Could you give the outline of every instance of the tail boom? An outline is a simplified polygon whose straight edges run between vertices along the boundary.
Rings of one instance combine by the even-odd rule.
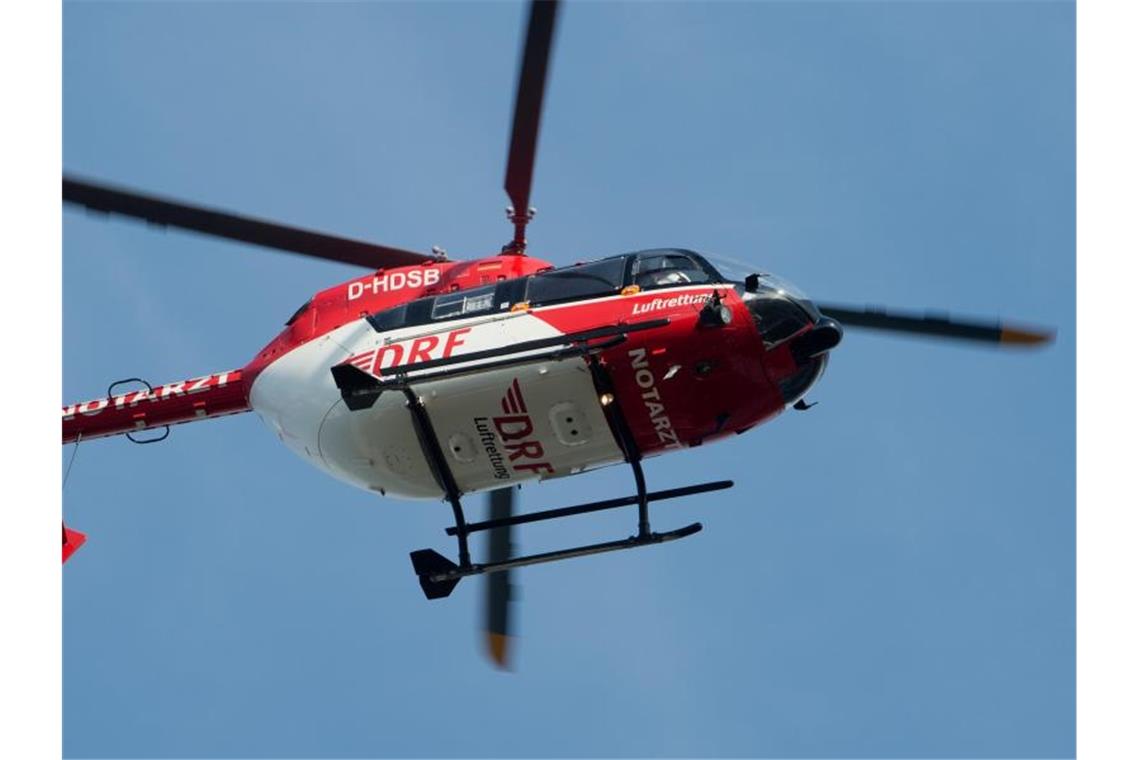
[[[249,411],[250,407],[241,370],[231,370],[149,389],[141,389],[63,407],[62,426],[63,443],[142,431],[177,424]]]

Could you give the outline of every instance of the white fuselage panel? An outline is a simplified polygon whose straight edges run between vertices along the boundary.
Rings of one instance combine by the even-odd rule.
[[[329,368],[347,361],[375,375],[382,368],[460,355],[559,335],[558,331],[532,314],[517,313],[377,333],[362,319],[296,348],[271,364],[256,378],[250,393],[251,406],[296,454],[340,479],[363,488],[402,497],[438,498],[444,495],[428,461],[403,392],[386,390],[370,408],[354,411],[346,408]],[[608,426],[587,365],[580,357],[477,372],[413,385],[428,414],[448,466],[461,492],[481,491],[528,480],[563,476],[623,459]]]

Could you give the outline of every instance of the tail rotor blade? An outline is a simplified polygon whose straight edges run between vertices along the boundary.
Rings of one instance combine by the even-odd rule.
[[[485,606],[484,629],[489,655],[498,668],[508,668],[512,635],[510,619],[511,585],[511,571],[490,573],[485,578]],[[511,557],[511,526],[505,526],[489,530],[488,549],[488,562],[503,562]],[[489,495],[489,519],[494,520],[510,517],[513,513],[514,488],[508,487],[492,491]]]
[[[1037,346],[1051,342],[1056,334],[1051,330],[1019,326],[1015,327],[996,321],[986,321],[932,313],[910,313],[889,311],[875,306],[858,307],[824,303],[817,303],[820,312],[839,321],[845,327],[865,328],[928,337],[979,342],[1007,346]]]

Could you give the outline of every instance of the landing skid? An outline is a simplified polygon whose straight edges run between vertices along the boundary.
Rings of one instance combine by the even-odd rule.
[[[678,529],[661,533],[651,532],[646,535],[631,536],[625,539],[587,545],[514,558],[496,563],[457,565],[431,549],[419,550],[411,553],[412,562],[420,583],[428,599],[447,597],[462,578],[475,575],[496,573],[519,567],[544,563],[668,542],[695,534],[702,529],[701,523],[697,522]]]
[[[422,589],[429,600],[447,597],[462,578],[505,571],[515,568],[669,542],[695,534],[703,528],[699,522],[666,532],[654,532],[649,528],[648,503],[730,488],[733,481],[716,481],[656,492],[647,492],[639,458],[629,462],[634,470],[638,491],[635,495],[473,523],[465,522],[458,494],[451,502],[456,515],[456,525],[446,529],[446,533],[458,538],[460,562],[456,564],[432,549],[424,549],[411,552],[411,560]],[[639,529],[637,534],[623,539],[516,557],[498,563],[470,563],[467,538],[470,533],[503,527],[562,518],[637,504],[639,513]]]
[[[445,531],[458,539],[458,565],[430,548],[411,552],[413,567],[428,600],[447,597],[463,577],[500,572],[519,567],[669,542],[692,535],[703,529],[699,522],[661,533],[651,531],[648,503],[732,487],[732,481],[718,481],[651,493],[647,491],[640,453],[620,407],[609,375],[597,354],[627,339],[627,333],[663,327],[669,323],[667,318],[612,325],[587,331],[410,365],[392,370],[382,370],[380,379],[348,363],[331,368],[334,379],[349,410],[370,408],[385,389],[403,392],[423,454],[454,513],[455,525]],[[427,410],[413,386],[419,383],[539,361],[561,361],[580,358],[586,361],[599,397],[607,399],[602,408],[610,429],[635,477],[636,495],[468,524],[463,513],[461,494]],[[637,504],[638,533],[627,538],[479,564],[471,563],[468,536],[477,531],[564,517]]]
[[[633,472],[637,491],[633,496],[606,500],[477,523],[466,523],[459,493],[423,403],[406,385],[402,388],[414,420],[422,448],[453,509],[456,524],[445,532],[457,538],[459,560],[458,565],[430,548],[411,552],[412,564],[426,597],[430,600],[447,597],[463,577],[501,572],[515,568],[669,542],[693,535],[703,529],[699,521],[671,531],[653,532],[650,525],[648,506],[650,502],[729,488],[734,484],[730,481],[718,481],[652,493],[648,492],[641,462],[642,456],[621,412],[608,375],[595,355],[587,354],[586,358],[599,395],[606,394],[610,400],[603,408],[609,426]],[[468,541],[469,534],[477,531],[560,518],[635,504],[638,509],[638,529],[636,534],[623,539],[516,557],[497,562],[479,564],[471,562]]]
[[[432,599],[447,597],[461,578],[469,576],[499,572],[519,567],[633,548],[672,541],[699,532],[702,528],[701,523],[694,523],[682,528],[662,533],[650,532],[646,535],[635,535],[624,539],[523,556],[496,563],[457,565],[433,550],[425,549],[411,553],[412,564],[427,598]],[[561,518],[639,504],[643,496],[634,495],[561,508],[517,515],[507,518],[465,524],[466,534],[503,527]],[[643,494],[646,502],[660,501],[730,488],[733,481],[716,481]],[[455,526],[445,529],[448,535],[456,536],[461,531]]]

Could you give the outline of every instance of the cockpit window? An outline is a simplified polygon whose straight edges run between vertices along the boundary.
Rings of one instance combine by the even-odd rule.
[[[532,306],[616,295],[627,285],[635,284],[645,289],[726,281],[699,253],[681,249],[654,249],[624,254],[586,263],[545,271],[529,276],[500,281],[494,284],[422,298],[372,314],[367,319],[376,331],[382,332],[440,321],[502,312],[524,300]],[[294,319],[305,311],[303,306]]]
[[[525,300],[533,305],[585,298],[612,295],[620,291],[624,280],[625,258],[617,257],[548,271],[534,275],[528,282]]]
[[[634,262],[633,283],[643,289],[647,289],[704,283],[712,281],[710,274],[690,256],[678,251],[662,251],[641,253]]]
[[[771,348],[788,339],[811,323],[811,319],[804,309],[788,298],[777,295],[762,295],[746,294],[746,302],[766,348]]]
[[[779,383],[779,390],[786,404],[793,404],[805,395],[813,384],[818,380],[826,366],[827,360],[826,355],[813,358],[796,372]]]

